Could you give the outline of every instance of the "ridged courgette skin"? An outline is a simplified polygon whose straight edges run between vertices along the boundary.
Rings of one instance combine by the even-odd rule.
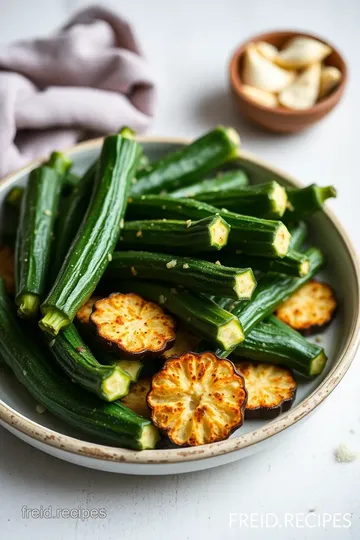
[[[239,343],[244,339],[241,326],[236,324],[238,321],[236,317],[227,311],[220,307],[214,302],[203,295],[199,294],[180,288],[174,288],[169,285],[163,283],[142,281],[121,281],[115,282],[115,286],[123,292],[133,292],[152,302],[158,303],[171,313],[187,324],[193,331],[198,333],[199,335],[225,350],[229,349],[228,344],[221,332],[226,328],[231,327],[236,335],[233,340]],[[231,343],[231,347],[236,347],[235,343]]]
[[[206,179],[189,186],[180,188],[170,192],[171,197],[180,198],[186,197],[195,198],[202,193],[215,192],[222,192],[231,189],[238,189],[247,186],[248,182],[248,177],[242,170],[234,170],[220,173],[215,177]]]
[[[174,253],[194,253],[218,250],[226,245],[230,229],[228,223],[219,216],[213,215],[197,221],[165,220],[148,220],[132,221],[126,222],[121,232],[119,244],[118,245],[121,250],[131,249],[146,250],[162,250]]]
[[[275,259],[245,255],[241,253],[239,254],[223,253],[218,256],[222,265],[243,268],[249,267],[255,270],[265,272],[275,272],[292,276],[300,277],[304,276],[308,273],[310,266],[307,256],[297,251],[290,249],[284,257]]]
[[[245,358],[256,362],[273,363],[284,365],[306,376],[314,376],[320,374],[326,364],[327,358],[323,349],[317,345],[309,342],[300,334],[272,315],[265,321],[261,322],[256,325],[246,338],[244,342],[237,347],[231,355],[235,358]]]
[[[64,207],[57,220],[55,226],[53,251],[50,272],[50,277],[53,284],[64,261],[70,246],[76,236],[89,204],[96,173],[97,161],[91,165],[78,182],[73,188],[71,193],[64,202]]]
[[[225,191],[217,192],[213,191],[200,193],[195,196],[196,199],[221,208],[225,208],[236,213],[267,219],[280,219],[285,212],[287,199],[286,192],[277,182],[272,182],[266,184],[246,186],[241,188],[229,189]]]
[[[146,168],[137,173],[137,181],[132,187],[131,194],[138,195],[149,193],[158,193],[164,190],[175,190],[181,187],[194,183],[198,181],[215,168],[219,167],[225,163],[237,158],[240,141],[238,134],[231,128],[218,127],[214,130],[206,134],[189,145],[182,148],[176,152],[171,153],[158,161],[151,164]]]
[[[61,328],[70,324],[82,304],[89,298],[103,274],[110,260],[118,238],[120,227],[125,211],[129,186],[134,174],[141,152],[140,146],[134,141],[118,135],[112,135],[105,138],[95,179],[92,196],[84,218],[51,290],[41,307],[44,316],[40,323],[42,328],[53,335],[57,334]]]
[[[49,343],[49,348],[60,366],[63,370],[71,379],[74,382],[97,395],[102,399],[108,401],[113,401],[127,395],[130,385],[131,380],[128,374],[115,364],[105,366],[100,364],[93,355],[82,339],[74,324],[71,324]]]
[[[45,165],[55,170],[64,182],[64,178],[67,174],[72,164],[71,159],[60,152],[55,151],[51,153],[48,161],[43,165]]]
[[[299,278],[292,277],[274,273],[267,274],[260,279],[251,300],[242,302],[236,302],[235,307],[230,311],[239,318],[246,336],[257,323],[264,319],[274,311],[276,307],[290,296],[319,271],[324,263],[324,257],[320,250],[316,248],[310,248],[305,253],[310,262],[310,271],[306,276]]]
[[[289,232],[281,221],[265,220],[254,217],[241,215],[214,207],[204,202],[189,198],[175,199],[170,196],[154,195],[144,195],[137,197],[130,197],[126,215],[128,219],[157,219],[161,218],[178,219],[191,219],[198,220],[211,215],[218,214],[230,224],[231,228],[226,249],[238,250],[249,255],[264,257],[275,258],[286,254],[289,241]],[[282,236],[285,243],[279,251],[278,243]]]
[[[309,216],[322,209],[325,201],[329,198],[336,197],[336,189],[332,186],[321,187],[313,184],[304,188],[287,188],[288,204],[288,208],[284,215],[284,221],[295,221]]]
[[[23,198],[22,198],[16,242],[16,302],[19,307],[19,315],[26,317],[35,316],[45,291],[46,281],[46,275],[49,264],[52,239],[52,233],[62,185],[61,179],[56,170],[47,166],[43,166],[33,170],[30,174]]]
[[[301,250],[306,239],[308,234],[308,225],[303,221],[299,222],[292,225],[288,226],[289,231],[291,235],[290,245],[290,249],[297,251]]]
[[[0,279],[0,328],[2,343],[0,355],[12,370],[17,378],[27,389],[37,402],[42,404],[52,413],[74,427],[95,437],[102,442],[118,446],[136,449],[153,448],[159,438],[156,430],[149,421],[135,414],[119,402],[106,403],[81,388],[74,386],[54,368],[51,361],[33,339],[31,340],[26,332],[16,319],[13,313],[12,306],[6,295],[3,283]]]
[[[108,275],[110,279],[136,279],[156,280],[183,286],[198,292],[213,294],[214,290],[220,295],[232,298],[250,298],[256,283],[252,270],[248,268],[230,268],[202,260],[188,257],[175,256],[162,253],[157,253],[138,251],[122,251],[114,253],[106,272],[105,279]],[[240,290],[241,282],[245,284],[241,297]]]

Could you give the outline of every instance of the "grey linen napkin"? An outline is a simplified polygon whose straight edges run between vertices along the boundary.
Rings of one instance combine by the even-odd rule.
[[[152,72],[141,51],[132,29],[126,21],[116,14],[102,7],[95,6],[79,12],[59,31],[49,38],[20,41],[0,49],[0,178],[12,171],[23,166],[32,159],[45,156],[54,149],[66,149],[82,139],[117,131],[122,125],[127,125],[139,132],[144,131],[150,123],[154,106],[154,81]]]

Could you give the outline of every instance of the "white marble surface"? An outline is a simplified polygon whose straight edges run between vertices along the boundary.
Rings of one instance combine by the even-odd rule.
[[[157,72],[159,84],[159,100],[157,116],[152,128],[153,133],[165,135],[196,135],[218,123],[233,124],[241,131],[244,146],[276,164],[305,182],[333,183],[339,190],[339,198],[331,204],[351,235],[356,247],[360,248],[359,215],[360,182],[359,178],[360,14],[360,0],[303,0],[297,3],[283,0],[207,0],[185,0],[176,3],[168,0],[112,0],[106,4],[116,6],[135,24],[144,47]],[[153,539],[168,536],[174,540],[199,539],[265,538],[283,540],[358,539],[360,534],[360,459],[349,464],[338,464],[332,455],[340,442],[345,442],[351,449],[360,451],[360,408],[359,401],[360,363],[359,355],[343,382],[306,425],[297,431],[289,442],[266,455],[260,454],[229,466],[189,475],[162,477],[125,477],[78,468],[43,454],[0,429],[0,538],[66,539]],[[227,64],[231,50],[246,37],[266,29],[294,27],[315,31],[335,42],[345,55],[350,65],[350,83],[344,101],[332,115],[313,129],[300,135],[283,137],[267,135],[247,125],[236,116],[229,99],[227,84]],[[0,40],[4,42],[16,38],[49,32],[66,18],[72,9],[85,5],[83,1],[55,0],[0,0]],[[75,508],[106,508],[106,519],[23,519],[21,510],[24,505],[31,507]],[[351,528],[313,526],[323,513],[352,513]],[[229,514],[238,512],[255,515],[252,528],[229,526]],[[278,527],[259,528],[258,514],[273,513],[279,518]],[[286,513],[299,514],[297,528],[283,526]],[[304,528],[303,518],[311,509],[314,516]]]

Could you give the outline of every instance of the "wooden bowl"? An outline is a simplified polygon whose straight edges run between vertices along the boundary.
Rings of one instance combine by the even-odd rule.
[[[237,48],[232,57],[229,66],[230,86],[240,113],[253,122],[272,132],[285,133],[297,132],[307,128],[317,122],[330,112],[340,101],[347,81],[347,69],[345,61],[333,45],[315,35],[298,31],[275,31],[254,36]],[[268,108],[253,101],[243,93],[241,75],[246,47],[251,43],[264,41],[274,45],[278,48],[282,48],[289,39],[300,35],[316,39],[326,44],[332,48],[332,53],[326,58],[324,63],[338,68],[342,74],[342,79],[340,85],[326,97],[310,108],[303,110],[293,110],[280,106],[273,108]]]

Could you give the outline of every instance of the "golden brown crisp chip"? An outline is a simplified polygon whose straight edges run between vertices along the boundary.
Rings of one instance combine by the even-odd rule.
[[[154,424],[166,433],[171,441],[179,446],[188,445],[193,446],[211,443],[225,439],[236,429],[242,425],[247,396],[243,377],[236,372],[232,363],[228,360],[219,359],[214,353],[207,352],[200,354],[186,353],[179,357],[167,360],[162,370],[153,377],[151,390],[148,395],[147,401],[152,413],[151,417]]]
[[[313,331],[319,329],[331,321],[337,305],[333,289],[325,283],[312,280],[305,284],[287,300],[280,305],[275,313],[278,318],[293,328],[301,332]]]

